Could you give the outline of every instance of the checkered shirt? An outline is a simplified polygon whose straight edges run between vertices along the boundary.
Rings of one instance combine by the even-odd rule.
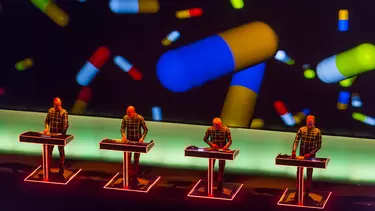
[[[225,126],[223,126],[219,129],[217,129],[213,126],[212,126],[207,129],[207,130],[204,137],[204,141],[211,146],[211,144],[215,144],[219,146],[219,147],[223,147],[228,144],[228,149],[232,143],[231,133],[229,129]],[[209,139],[210,137],[210,141]]]
[[[293,145],[293,149],[295,152],[297,148],[300,141],[301,139],[300,150],[300,156],[302,156],[306,154],[310,154],[315,157],[316,152],[321,148],[322,140],[321,132],[318,128],[314,127],[310,129],[306,126],[304,126],[299,129],[296,135]]]
[[[62,110],[58,111],[53,107],[48,110],[47,116],[45,120],[45,124],[47,124],[49,128],[50,133],[61,133],[65,134],[69,126],[68,117],[68,112],[64,109],[60,109]]]
[[[144,119],[141,115],[137,114],[132,118],[129,118],[126,114],[123,118],[122,124],[121,127],[121,132],[126,134],[127,139],[131,141],[138,141],[143,137],[144,140],[147,134],[148,130]],[[143,133],[141,132],[141,128],[143,129]],[[126,129],[126,133],[125,133],[125,129]]]

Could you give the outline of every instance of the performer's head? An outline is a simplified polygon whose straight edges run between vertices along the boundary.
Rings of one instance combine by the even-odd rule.
[[[62,103],[60,98],[56,97],[53,99],[53,108],[54,106],[55,110],[60,111],[62,108]]]
[[[311,128],[314,127],[315,123],[315,117],[312,115],[308,115],[306,118],[306,123],[307,127]]]
[[[129,118],[133,118],[135,115],[136,114],[135,109],[133,106],[129,106],[127,109],[127,115]]]
[[[222,122],[220,118],[214,118],[213,121],[213,125],[216,129],[220,129],[222,126]]]

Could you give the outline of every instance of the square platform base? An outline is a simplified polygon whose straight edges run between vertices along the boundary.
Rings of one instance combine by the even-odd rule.
[[[284,193],[280,199],[278,203],[278,205],[285,206],[289,206],[306,208],[319,209],[324,209],[324,208],[328,201],[332,193],[333,192],[314,191],[309,193],[309,195],[305,195],[303,200],[303,204],[299,206],[298,201],[296,195],[296,189],[286,189]]]
[[[24,181],[31,182],[45,183],[62,185],[66,185],[83,169],[64,169],[64,173],[65,174],[61,175],[58,174],[59,170],[58,168],[51,168],[51,173],[49,176],[49,180],[47,181],[46,182],[43,178],[43,170],[42,166],[40,166],[24,179]]]
[[[229,201],[233,200],[240,190],[242,188],[243,184],[233,183],[223,183],[223,191],[219,192],[215,186],[214,187],[213,192],[213,196],[209,196],[208,193],[208,182],[206,181],[199,180],[197,183],[189,193],[187,196],[189,197],[202,198],[210,199],[225,200],[229,200]]]
[[[146,193],[159,181],[161,177],[159,176],[145,176],[139,177],[137,178],[138,182],[139,183],[135,186],[129,185],[130,186],[126,189],[123,185],[123,175],[119,173],[117,173],[103,188],[125,191],[142,192]],[[128,182],[131,184],[131,181]]]

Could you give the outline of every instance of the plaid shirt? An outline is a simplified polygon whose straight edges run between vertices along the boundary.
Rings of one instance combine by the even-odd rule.
[[[53,107],[48,110],[47,116],[45,120],[45,124],[48,125],[51,134],[52,133],[61,133],[65,134],[69,126],[68,118],[68,114],[66,110],[64,109],[63,109],[59,111],[55,110]]]
[[[137,114],[132,118],[129,118],[126,114],[123,118],[122,124],[121,127],[121,133],[123,134],[126,134],[127,139],[131,141],[138,141],[143,137],[144,140],[147,134],[148,130],[144,119],[141,115]],[[143,128],[143,135],[141,132],[141,128]],[[125,133],[125,129],[126,129],[126,133]]]
[[[212,126],[207,129],[207,130],[204,137],[204,141],[211,146],[212,144],[216,144],[220,147],[223,147],[228,144],[228,149],[232,143],[232,140],[230,130],[225,126],[224,126],[219,129],[217,129],[213,126]],[[210,141],[209,139],[210,137]]]
[[[300,156],[302,156],[306,154],[310,154],[315,157],[316,152],[321,148],[322,140],[321,132],[318,128],[314,127],[310,129],[306,126],[304,126],[299,129],[296,135],[293,145],[293,151],[296,151],[297,148],[300,140],[301,140],[300,151]]]

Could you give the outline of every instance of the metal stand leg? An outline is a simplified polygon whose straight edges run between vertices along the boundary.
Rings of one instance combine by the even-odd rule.
[[[123,187],[127,189],[129,186],[129,161],[130,163],[129,158],[129,152],[124,152],[123,157]]]
[[[298,167],[298,173],[297,177],[298,175],[297,181],[298,179],[298,191],[297,189],[298,197],[297,195],[298,199],[298,203],[299,205],[303,205],[304,201],[303,203],[304,189],[304,167]]]
[[[208,196],[213,196],[213,182],[214,178],[213,180],[214,174],[213,175],[214,171],[214,159],[209,159],[208,170]]]
[[[42,150],[42,160],[43,176],[43,180],[45,181],[49,181],[49,166],[48,159],[49,161],[48,154],[48,145],[44,144],[43,143]]]

